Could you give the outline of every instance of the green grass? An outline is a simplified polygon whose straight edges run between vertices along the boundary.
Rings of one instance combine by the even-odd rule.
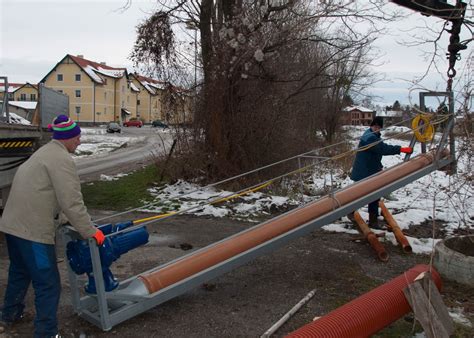
[[[138,207],[144,204],[144,202],[152,200],[152,196],[146,190],[156,184],[159,175],[158,170],[153,164],[140,170],[134,172],[126,176],[114,181],[98,181],[91,183],[82,184],[81,188],[86,206],[91,209],[115,210],[120,211]]]

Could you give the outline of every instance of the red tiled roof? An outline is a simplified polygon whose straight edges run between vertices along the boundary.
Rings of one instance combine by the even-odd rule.
[[[140,75],[136,73],[134,73],[135,77],[141,82],[144,81],[149,82],[160,85],[166,85],[166,82],[160,81],[147,77]]]
[[[71,59],[72,59],[79,65],[84,68],[88,65],[89,65],[95,68],[102,68],[110,70],[120,70],[125,71],[128,69],[124,68],[119,68],[113,67],[82,58],[76,56],[70,55],[69,55]]]
[[[113,67],[103,64],[99,63],[76,56],[68,54],[69,57],[90,76],[92,80],[98,83],[104,83],[102,76],[106,76],[116,78],[120,78],[127,74],[127,68],[121,68]]]
[[[167,85],[167,83],[162,81],[160,81],[134,73],[133,75],[147,91],[153,95],[157,94],[156,90],[160,89],[164,89]]]
[[[20,87],[26,84],[27,83],[15,83],[9,82],[8,85],[12,87]],[[3,84],[4,83],[0,84],[0,87],[1,85],[3,88]]]

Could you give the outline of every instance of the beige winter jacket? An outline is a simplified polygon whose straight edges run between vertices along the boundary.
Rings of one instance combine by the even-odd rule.
[[[25,239],[46,244],[54,244],[57,224],[53,219],[62,211],[72,226],[85,238],[92,237],[96,231],[84,204],[78,175],[73,159],[63,144],[55,139],[37,150],[18,170],[13,180],[12,187],[2,217],[0,225],[0,231]]]

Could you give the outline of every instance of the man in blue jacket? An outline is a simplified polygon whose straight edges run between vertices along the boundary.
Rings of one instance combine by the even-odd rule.
[[[380,132],[383,127],[383,119],[380,117],[375,117],[371,123],[370,128],[366,130],[362,136],[358,145],[358,149],[364,149],[357,152],[353,165],[351,175],[351,180],[358,181],[377,173],[383,169],[382,162],[382,156],[387,155],[394,155],[402,153],[400,152],[411,154],[414,148],[389,145],[382,141]],[[379,228],[378,220],[379,210],[378,211],[379,198],[368,205],[369,219],[369,226],[375,228]],[[349,219],[353,220],[353,212],[348,215]]]

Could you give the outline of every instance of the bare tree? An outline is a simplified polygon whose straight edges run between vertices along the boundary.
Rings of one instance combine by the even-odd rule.
[[[302,151],[302,147],[311,147],[315,142],[314,131],[320,129],[330,142],[337,128],[343,97],[362,89],[373,79],[367,69],[371,61],[368,51],[371,43],[379,32],[375,25],[376,21],[390,19],[383,10],[383,1],[356,2],[349,0],[311,2],[292,0],[247,1],[239,0],[192,0],[188,1],[160,1],[160,10],[138,27],[137,41],[132,57],[135,62],[159,65],[173,65],[179,58],[179,50],[175,47],[172,26],[191,26],[199,29],[202,79],[198,109],[195,113],[196,145],[205,159],[205,169],[209,177],[227,176],[277,160]],[[362,20],[367,23],[363,31],[356,28]]]

